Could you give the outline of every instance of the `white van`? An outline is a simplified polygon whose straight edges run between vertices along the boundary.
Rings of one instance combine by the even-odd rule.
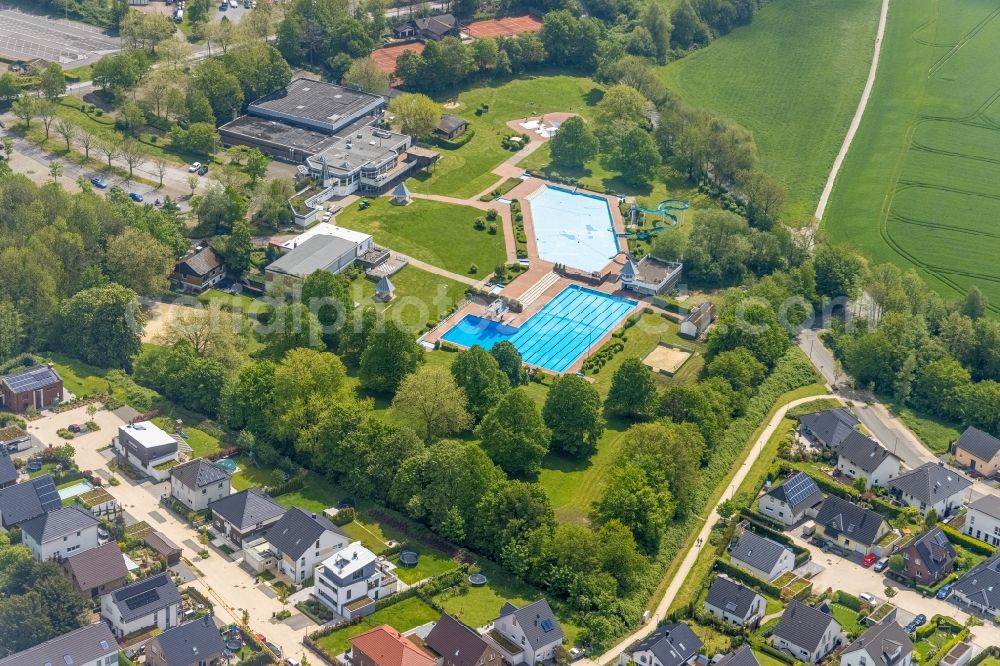
[[[182,23],[183,19],[183,11],[179,8],[174,15],[173,19],[175,23]]]

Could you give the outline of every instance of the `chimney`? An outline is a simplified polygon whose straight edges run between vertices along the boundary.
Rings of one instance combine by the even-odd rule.
[[[316,512],[312,513],[312,518],[315,519],[317,518],[317,514],[315,513]]]

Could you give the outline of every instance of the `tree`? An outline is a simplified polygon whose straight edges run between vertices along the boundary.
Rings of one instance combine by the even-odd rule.
[[[232,119],[233,115],[242,105],[244,98],[244,94],[239,81],[234,75],[229,72],[220,59],[207,59],[200,62],[194,69],[191,82],[192,87],[201,92],[207,99],[212,109],[216,125],[220,125]]]
[[[939,519],[938,515],[935,509],[932,507],[927,511],[924,522],[926,527],[930,528],[934,527],[937,523]]]
[[[596,452],[598,443],[606,424],[602,414],[602,408],[600,394],[592,385],[582,378],[572,375],[565,375],[555,380],[548,392],[543,410],[543,418],[551,433],[551,443],[556,450],[573,458],[584,459]]]
[[[226,385],[220,403],[220,414],[223,422],[234,429],[245,429],[253,433],[258,440],[265,441],[270,439],[274,405],[275,375],[276,367],[274,363],[265,360],[251,362],[240,369],[236,377]]]
[[[259,179],[263,177],[266,173],[270,160],[263,152],[253,147],[249,152],[244,170],[251,179],[251,187],[255,187]]]
[[[351,65],[345,73],[341,81],[344,86],[355,88],[371,93],[378,94],[382,93],[389,89],[390,83],[390,77],[388,73],[380,70],[373,59],[369,57],[353,61]]]
[[[715,210],[698,210],[694,216],[693,225],[686,244],[684,256],[685,269],[691,277],[710,283],[729,283],[741,281],[748,270],[747,266],[753,250],[750,240],[751,231],[745,219],[729,211]]]
[[[187,177],[187,183],[189,187],[190,191],[190,196],[193,197],[196,191],[197,187],[200,182],[200,177],[196,174],[189,174]]]
[[[773,178],[760,171],[750,171],[739,174],[740,187],[746,197],[748,218],[751,224],[757,228],[770,229],[778,222],[786,199],[786,192],[780,183]]]
[[[652,415],[656,405],[657,395],[656,384],[650,370],[637,358],[627,358],[614,373],[610,390],[605,401],[605,408],[610,414],[635,419],[645,419]]]
[[[425,138],[431,135],[440,122],[441,114],[440,106],[424,94],[404,94],[392,99],[389,105],[389,113],[393,115],[400,126],[401,131],[416,138]]]
[[[744,346],[718,353],[707,366],[707,372],[710,377],[720,377],[726,380],[735,391],[749,393],[763,380],[767,373],[767,368]]]
[[[223,246],[222,257],[229,273],[240,279],[249,269],[253,243],[249,224],[244,220],[237,220],[233,224],[230,234],[226,238]]]
[[[548,532],[555,524],[554,514],[547,496],[539,484],[514,480],[503,482],[490,489],[483,495],[476,509],[477,520],[471,527],[470,541],[477,551],[498,559],[504,551],[515,545],[531,540],[539,531]]]
[[[127,227],[123,232],[109,240],[105,258],[105,269],[111,279],[143,296],[152,296],[164,293],[170,288],[168,278],[174,267],[174,256],[171,249],[142,230]]]
[[[147,319],[138,304],[138,295],[132,290],[117,284],[110,284],[103,287],[96,287],[77,292],[64,303],[60,311],[58,338],[62,349],[68,354],[85,362],[99,367],[130,368],[132,361],[141,350],[141,335]]]
[[[769,368],[773,368],[790,344],[788,334],[779,322],[776,314],[769,304],[756,301],[752,301],[737,308],[727,310],[720,316],[716,326],[711,331],[708,337],[709,357],[712,358],[719,353],[743,347],[750,351],[755,358]]]
[[[634,464],[643,470],[652,488],[668,488],[675,501],[676,508],[680,513],[690,509],[699,485],[702,456],[705,450],[705,442],[696,424],[662,421],[633,425],[626,431],[620,459]]]
[[[462,431],[472,425],[472,418],[466,409],[466,398],[464,392],[458,387],[450,373],[446,369],[435,366],[424,366],[403,379],[392,402],[393,408],[397,411],[418,424],[425,442],[430,442]]]
[[[904,558],[899,553],[890,556],[888,565],[890,569],[894,572],[898,574],[903,572],[905,568],[905,563]]]
[[[0,76],[0,100],[7,102],[13,101],[17,99],[21,91],[21,86],[17,78],[12,74],[8,72]]]
[[[53,184],[57,182],[59,177],[63,174],[63,168],[62,163],[57,160],[52,160],[49,165],[49,174]]]
[[[162,158],[158,158],[153,161],[154,168],[158,176],[158,187],[163,187],[163,179],[169,166],[168,162]]]
[[[76,126],[64,119],[58,119],[55,123],[55,130],[65,141],[67,154],[71,148],[71,144],[77,133]]]
[[[181,342],[185,343],[199,356],[216,359],[235,372],[239,370],[246,360],[244,353],[247,340],[243,335],[244,326],[240,318],[224,310],[215,303],[204,309],[185,309],[169,319],[156,339],[156,343],[169,348]],[[240,422],[240,427],[246,425]]]
[[[66,89],[65,76],[61,66],[57,63],[51,62],[41,71],[39,82],[39,86],[43,96],[47,100],[54,101],[66,93]]]
[[[302,303],[288,303],[275,308],[269,323],[269,330],[264,337],[268,344],[276,351],[289,350],[299,347],[311,347],[318,346],[321,342],[321,326],[315,315]]]
[[[98,149],[106,158],[108,163],[108,167],[112,168],[112,160],[120,155],[121,146],[124,141],[124,137],[119,134],[111,134],[100,137],[97,144]]]
[[[962,305],[961,313],[975,321],[985,315],[988,307],[988,301],[977,286],[973,286],[969,291]]]
[[[5,359],[11,356],[20,349],[24,336],[23,318],[13,303],[9,300],[0,300],[0,359]]]
[[[660,153],[651,134],[643,128],[638,126],[630,126],[616,140],[614,146],[605,152],[605,162],[611,168],[620,172],[625,180],[634,183],[643,183],[648,182],[654,178],[661,163]]]
[[[50,137],[50,129],[56,117],[56,107],[55,103],[44,99],[39,99],[36,104],[36,109],[37,115],[42,122],[45,132],[45,140],[48,141]]]
[[[407,330],[395,322],[390,320],[384,322],[368,339],[360,359],[359,374],[362,386],[371,391],[382,393],[394,393],[397,389],[405,376],[415,371],[424,360],[423,351],[414,338]]]
[[[867,483],[864,477],[860,477],[855,478],[852,484],[853,488],[860,493],[866,492],[867,488]]]
[[[644,552],[651,555],[657,552],[662,535],[666,527],[666,518],[671,512],[669,508],[671,499],[666,489],[657,490],[650,486],[642,469],[635,464],[627,463],[616,468],[609,474],[601,496],[594,507],[593,518],[599,525],[617,519],[629,529]]]
[[[483,448],[494,462],[509,475],[523,477],[537,474],[543,457],[548,452],[550,435],[533,401],[523,388],[518,388],[505,393],[482,420],[477,430]]]
[[[32,96],[21,96],[13,102],[11,109],[15,116],[21,120],[26,129],[30,129],[31,120],[38,116],[38,99]]]
[[[596,19],[586,18],[580,19],[567,10],[550,11],[545,15],[540,35],[541,40],[553,64],[568,66],[584,70],[592,69],[596,63],[600,31],[600,26]]]
[[[469,410],[477,420],[482,419],[493,405],[497,403],[503,394],[509,390],[510,384],[506,374],[501,370],[495,357],[477,344],[467,350],[458,354],[451,366],[451,372],[458,386],[463,389],[467,397]]]
[[[146,155],[141,143],[134,139],[128,138],[123,141],[119,149],[120,155],[123,161],[127,164],[129,172],[129,180],[133,178],[134,169],[143,165],[146,159]]]
[[[522,358],[516,347],[510,342],[506,340],[494,344],[489,353],[497,360],[498,365],[507,377],[511,385],[515,387],[527,383],[527,373],[524,367]]]
[[[97,137],[90,131],[82,128],[78,133],[77,137],[81,146],[84,148],[85,154],[85,159],[89,161],[89,154],[91,147],[95,144]]]
[[[553,163],[578,168],[596,156],[599,148],[597,139],[581,118],[575,116],[568,119],[560,126],[559,131],[550,141],[550,147]]]
[[[819,295],[831,299],[842,298],[855,299],[860,293],[860,281],[865,265],[862,258],[850,250],[841,247],[824,244],[815,252],[814,263],[816,274],[816,288]]]

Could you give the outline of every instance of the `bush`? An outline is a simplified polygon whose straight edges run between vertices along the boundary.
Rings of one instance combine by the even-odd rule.
[[[498,229],[496,223],[490,223],[488,227],[488,233],[492,235],[496,234]]]
[[[348,508],[339,509],[336,514],[332,517],[331,522],[337,526],[344,526],[354,521],[356,517],[355,509],[351,507],[346,507]]]
[[[759,591],[776,598],[780,598],[781,588],[768,582],[762,580],[722,559],[717,559],[714,564],[714,569],[725,573],[730,577],[744,583],[748,586]]]
[[[478,231],[483,231],[486,227],[486,222],[484,218],[478,216],[474,222],[474,229]]]
[[[74,434],[67,429],[63,428],[57,429],[57,435],[63,439],[70,440],[74,439]]]
[[[949,541],[966,549],[974,553],[988,557],[996,554],[996,549],[983,542],[961,533],[944,523],[940,521],[937,525],[947,537]]]
[[[303,487],[308,474],[305,470],[300,470],[295,476],[285,481],[267,489],[267,493],[273,498],[292,492],[299,490]]]
[[[468,269],[469,274],[474,274],[478,273],[478,268],[477,264],[474,263],[470,265],[469,270]]]
[[[498,217],[499,214],[496,208],[489,208],[486,213],[486,219],[490,221],[495,221]]]

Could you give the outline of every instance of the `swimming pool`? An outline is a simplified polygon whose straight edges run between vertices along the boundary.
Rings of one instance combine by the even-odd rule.
[[[613,328],[637,305],[636,301],[625,299],[571,284],[520,327],[506,325],[473,315],[466,316],[442,336],[442,340],[466,347],[479,345],[488,350],[496,343],[505,340],[510,341],[520,352],[525,363],[557,372],[563,372]]]
[[[57,490],[61,501],[81,495],[93,489],[94,487],[89,480],[83,479],[77,483]]]
[[[238,466],[236,462],[229,458],[223,458],[213,462],[218,467],[230,473],[234,473],[238,470]]]
[[[548,185],[527,198],[539,257],[550,262],[562,264],[588,272],[600,272],[620,250],[608,202],[604,197],[572,191],[564,188]]]

